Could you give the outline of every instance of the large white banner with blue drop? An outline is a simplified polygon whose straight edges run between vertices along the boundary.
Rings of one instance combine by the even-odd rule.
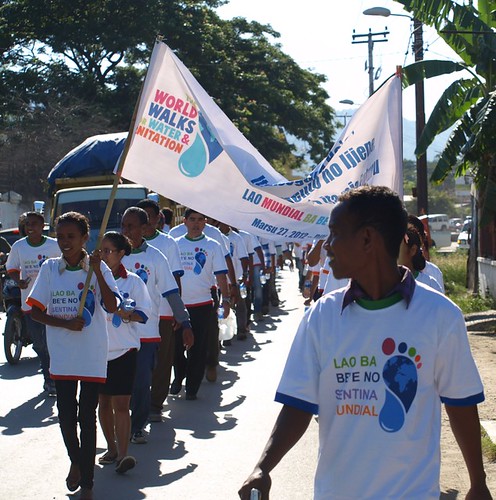
[[[295,241],[327,238],[329,216],[341,193],[361,185],[386,185],[402,195],[401,81],[399,77],[393,77],[358,109],[324,160],[303,180],[289,181],[276,171],[239,131],[167,45],[156,41],[137,111],[137,118],[131,134],[129,149],[123,166],[122,177],[144,185],[165,197],[240,229],[275,240]]]

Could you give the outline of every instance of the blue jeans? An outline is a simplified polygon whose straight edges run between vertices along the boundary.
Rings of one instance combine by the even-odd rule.
[[[147,421],[149,415],[151,400],[151,390],[152,376],[156,361],[156,356],[159,342],[141,342],[141,346],[137,356],[136,372],[130,405],[131,413],[131,431],[133,434],[139,431],[142,431]]]
[[[254,266],[252,286],[253,294],[253,311],[256,315],[256,313],[261,313],[262,309],[262,301],[263,297],[262,286],[260,280],[260,270],[263,268],[260,266]]]
[[[43,324],[33,320],[30,313],[25,314],[26,327],[33,344],[33,348],[39,358],[42,372],[45,382],[51,381],[49,372],[50,360],[46,337],[46,326]]]

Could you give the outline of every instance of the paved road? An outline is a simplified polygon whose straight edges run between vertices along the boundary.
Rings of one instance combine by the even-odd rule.
[[[145,445],[130,445],[130,451],[138,460],[137,467],[124,476],[118,476],[111,467],[95,466],[95,496],[96,500],[175,499],[229,500],[237,498],[237,491],[258,458],[281,406],[272,400],[297,325],[303,313],[302,298],[297,295],[296,274],[283,271],[279,282],[282,288],[281,296],[286,302],[270,319],[255,327],[249,339],[243,342],[235,340],[229,350],[222,353],[218,381],[214,384],[203,382],[197,401],[186,401],[181,397],[171,398],[164,412],[163,422],[149,425],[149,443]],[[76,498],[65,489],[65,479],[69,465],[58,426],[54,399],[45,397],[41,392],[42,380],[33,351],[28,347],[19,365],[12,367],[5,363],[3,349],[0,356],[0,499],[30,499],[44,500]],[[272,498],[278,500],[308,500],[312,498],[312,487],[317,451],[317,423],[312,420],[309,430],[273,473]],[[462,465],[456,486],[441,473],[442,492],[441,499],[452,500],[462,498],[468,489],[468,477]],[[104,452],[105,440],[99,431],[98,454]],[[452,458],[443,448],[443,464]],[[0,330],[3,330],[4,318],[0,313]],[[444,417],[443,428],[448,423]]]
[[[217,384],[203,383],[197,401],[186,401],[181,397],[171,398],[164,413],[164,422],[150,425],[149,443],[145,445],[130,445],[130,451],[138,460],[137,467],[124,476],[118,476],[111,467],[96,466],[94,498],[127,500],[142,499],[236,499],[238,489],[258,458],[280,408],[279,404],[273,402],[273,397],[296,326],[303,313],[302,298],[297,296],[297,274],[282,270],[280,283],[282,287],[281,298],[287,300],[271,319],[255,327],[252,335],[244,342],[235,340],[228,351],[223,351]],[[28,347],[19,365],[13,367],[6,364],[2,351],[0,360],[0,499],[61,499],[71,497],[64,486],[69,464],[57,424],[55,400],[40,393],[42,380],[33,351]],[[312,478],[316,460],[317,425],[313,420],[308,433],[283,461],[273,476],[273,499],[310,499],[312,495]],[[97,454],[103,453],[105,444],[103,435],[99,433]],[[0,328],[5,324],[2,317]]]

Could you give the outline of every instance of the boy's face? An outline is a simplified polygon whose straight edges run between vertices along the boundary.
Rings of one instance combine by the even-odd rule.
[[[192,212],[187,218],[184,218],[184,223],[187,228],[188,232],[188,236],[195,238],[201,236],[206,224],[206,219],[204,215],[196,212]]]
[[[30,240],[39,240],[42,235],[44,223],[38,216],[30,216],[26,217],[24,224],[24,228],[26,234]]]
[[[324,244],[324,247],[330,259],[330,266],[336,279],[351,278],[355,278],[357,272],[366,262],[366,255],[363,250],[363,228],[356,229],[357,223],[354,217],[349,214],[345,203],[340,203],[332,211],[329,224],[330,234]]]

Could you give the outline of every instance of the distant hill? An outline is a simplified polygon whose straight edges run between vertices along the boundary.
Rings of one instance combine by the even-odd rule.
[[[415,156],[414,152],[416,145],[416,140],[415,121],[403,119],[403,155],[404,159],[415,160]],[[428,150],[427,157],[427,161],[434,161],[435,157],[443,150],[452,129],[449,129],[438,136],[434,141]],[[348,122],[352,115],[349,109],[340,111],[338,109],[335,114],[339,117],[347,116]],[[337,131],[340,133],[341,129]]]
[[[416,145],[416,138],[415,123],[416,122],[404,119],[403,122],[403,157],[406,159],[415,160],[415,156],[414,152]],[[443,150],[451,132],[451,128],[437,136],[437,137],[429,148],[427,154],[427,161],[434,161],[436,156]]]

